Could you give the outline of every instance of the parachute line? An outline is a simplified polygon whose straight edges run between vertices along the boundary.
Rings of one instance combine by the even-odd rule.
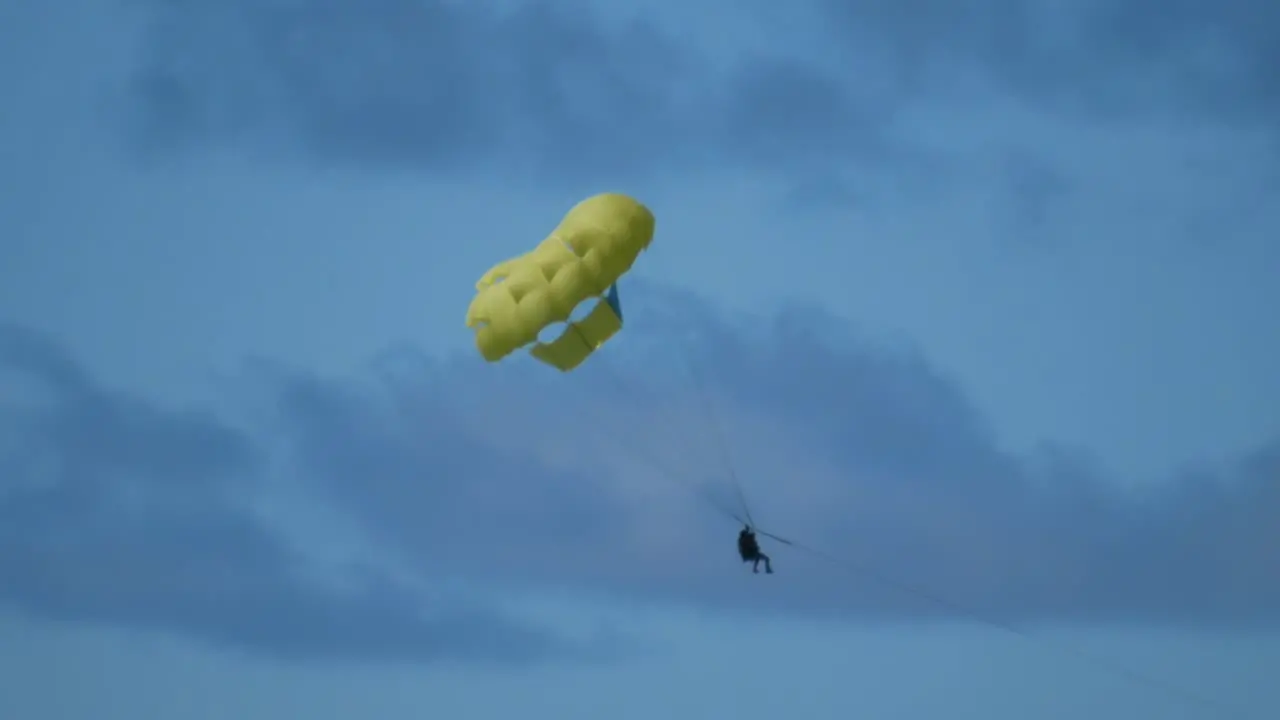
[[[704,486],[693,484],[650,455],[625,446],[610,435],[617,446],[631,451],[634,456],[646,462],[661,475],[691,491],[696,498],[706,503],[713,509],[740,524],[755,527],[743,492],[738,482],[727,446],[714,415],[714,410],[697,380],[697,375],[686,356],[686,362],[703,399],[710,421],[717,430],[717,438],[722,456],[734,485],[742,510],[741,514],[726,507]],[[598,366],[607,374],[617,390],[627,396],[627,385],[608,362],[599,362]],[[608,290],[603,300],[608,303],[621,321],[623,316],[616,282]],[[569,323],[569,327],[583,344],[590,346],[590,342],[575,324]]]
[[[748,502],[733,461],[726,435],[716,413],[713,400],[704,385],[687,348],[681,339],[681,353],[701,400],[708,424],[712,427],[721,458],[746,520],[738,519],[745,525],[755,528],[755,522],[750,511]]]
[[[741,525],[749,524],[741,513],[729,508],[706,486],[693,482],[664,462],[660,461],[652,452],[647,452],[632,444],[624,443],[616,435],[600,431],[599,435],[607,437],[613,445],[645,463],[661,477],[689,491],[695,499],[699,500],[718,513]],[[600,362],[596,364],[614,386],[615,391],[625,397],[633,392],[630,386],[616,371],[614,367],[603,358],[599,358]],[[601,422],[596,428],[607,426],[608,422]],[[604,418],[603,413],[597,412],[598,417]]]

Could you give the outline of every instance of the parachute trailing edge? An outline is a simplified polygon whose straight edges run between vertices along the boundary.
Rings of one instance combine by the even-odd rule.
[[[622,312],[617,283],[652,241],[656,219],[647,207],[625,194],[607,193],[587,198],[572,207],[552,233],[530,252],[494,265],[476,284],[477,292],[467,312],[466,325],[475,331],[476,347],[487,362],[495,362],[528,345],[531,356],[562,371],[573,370],[622,328]],[[551,342],[539,341],[539,332],[556,323],[565,323],[565,330]],[[570,321],[577,306],[593,299],[599,301],[583,319]]]

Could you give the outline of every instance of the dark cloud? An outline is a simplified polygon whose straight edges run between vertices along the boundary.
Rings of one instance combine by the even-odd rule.
[[[1057,203],[1092,186],[1071,183],[1060,167],[1040,156],[1052,151],[993,147],[995,175],[977,178],[990,164],[957,156],[911,133],[899,120],[921,97],[979,105],[1010,96],[1052,116],[1175,124],[1210,122],[1273,133],[1280,87],[1280,20],[1272,4],[1257,0],[1204,2],[991,0],[961,4],[944,0],[815,0],[788,14],[789,26],[817,17],[802,49],[793,38],[729,62],[708,57],[684,38],[643,20],[608,23],[580,5],[532,1],[500,9],[491,4],[420,0],[199,0],[178,3],[141,0],[148,23],[124,105],[129,145],[146,158],[172,158],[175,152],[216,148],[307,163],[403,168],[457,178],[468,174],[594,187],[600,182],[686,179],[690,170],[751,171],[778,182],[784,210],[841,207],[865,213],[900,199],[899,181],[908,180],[913,203],[927,202],[931,189],[990,182],[1007,210],[1007,233],[1040,247],[1068,239],[1052,237]],[[1274,152],[1238,155],[1250,166],[1274,165]],[[1207,223],[1225,212],[1236,227],[1239,201],[1232,200]],[[735,17],[777,11],[725,6]],[[942,109],[932,125],[945,133],[951,120]],[[1223,145],[1217,163],[1240,151]],[[809,57],[841,58],[820,66]]]
[[[1280,583],[1274,571],[1280,453],[1268,449],[1231,467],[1180,476],[1146,490],[1127,489],[1077,451],[1049,447],[1029,458],[1004,453],[964,393],[919,355],[862,341],[841,322],[811,309],[796,309],[744,328],[720,320],[710,308],[632,289],[629,317],[634,328],[682,328],[698,339],[689,347],[734,442],[735,461],[762,522],[838,559],[818,564],[806,552],[775,548],[781,575],[747,586],[732,552],[733,526],[708,503],[690,515],[691,491],[654,505],[621,497],[634,482],[653,490],[682,488],[661,478],[662,470],[691,470],[680,482],[700,482],[698,454],[712,453],[715,433],[690,397],[692,386],[660,371],[673,336],[633,329],[627,343],[634,367],[597,362],[565,378],[515,363],[482,367],[469,363],[402,363],[369,386],[276,375],[282,418],[290,428],[289,453],[329,496],[432,571],[520,584],[563,587],[731,607],[841,613],[864,618],[949,617],[954,611],[843,572],[854,567],[931,591],[964,608],[1001,620],[1257,625],[1280,621]],[[601,434],[615,441],[618,449],[582,460]],[[732,501],[732,493],[719,486],[711,500]],[[636,470],[622,474],[608,463],[620,460]],[[764,422],[767,427],[746,438],[747,426]],[[543,454],[538,462],[521,453],[532,447]],[[665,428],[672,436],[647,439]]]
[[[505,12],[481,3],[453,3],[436,0],[306,0],[302,2],[227,1],[156,3],[132,97],[135,139],[153,151],[209,142],[330,160],[399,164],[436,171],[499,167],[509,176],[657,172],[712,161],[778,169],[830,167],[882,153],[889,147],[882,131],[887,111],[858,101],[833,78],[787,57],[757,57],[725,72],[652,26],[638,21],[610,29],[580,8],[533,2]]]
[[[525,627],[477,607],[431,608],[419,594],[381,573],[357,568],[341,585],[319,581],[321,569],[298,553],[247,506],[264,470],[262,450],[251,438],[209,414],[173,412],[101,387],[55,343],[36,333],[4,325],[0,330],[0,513],[0,602],[40,617],[184,633],[225,646],[291,658],[530,660],[573,648],[540,631]]]
[[[1106,116],[1152,115],[1179,120],[1194,118],[1254,122],[1275,130],[1275,114],[1280,97],[1280,8],[1265,0],[1228,0],[1210,3],[1193,0],[1087,0],[1057,4],[1040,0],[988,0],[960,3],[938,0],[824,0],[837,39],[860,52],[876,52],[907,88],[950,83],[977,69],[1001,88],[1047,108]]]
[[[1280,621],[1280,581],[1274,571],[1280,451],[1266,447],[1230,466],[1189,471],[1155,486],[1137,490],[1111,477],[1082,451],[1049,446],[1030,456],[1010,455],[957,385],[916,352],[869,343],[843,321],[810,308],[794,308],[770,318],[729,320],[696,298],[644,286],[628,288],[628,333],[611,351],[566,376],[515,358],[499,365],[431,358],[402,349],[378,360],[367,379],[338,381],[259,363],[245,373],[284,431],[277,445],[254,444],[215,419],[174,414],[104,394],[75,365],[36,336],[4,334],[4,363],[48,387],[37,408],[5,413],[4,478],[19,479],[5,494],[0,550],[9,601],[48,615],[192,630],[212,638],[285,652],[426,656],[474,651],[472,626],[489,628],[487,652],[536,654],[552,640],[494,619],[419,621],[409,594],[377,578],[361,594],[334,597],[300,580],[298,560],[239,504],[231,477],[252,476],[268,452],[333,506],[352,515],[382,544],[435,580],[463,579],[500,587],[572,590],[732,609],[835,614],[871,620],[956,617],[956,606],[1004,622],[1146,623],[1265,627]],[[759,522],[804,544],[800,550],[771,544],[780,574],[767,580],[746,574],[733,555],[734,523],[719,510],[736,501],[718,457],[718,430],[723,431]],[[707,395],[675,364],[680,335]],[[880,577],[948,599],[951,608],[876,581]],[[166,438],[170,449],[150,456],[145,438]]]
[[[1157,115],[1165,120],[1207,119],[1254,122],[1274,129],[1280,62],[1280,11],[1264,0],[1229,0],[1217,3],[1141,0],[1051,3],[1040,0],[991,0],[962,4],[940,0],[818,0],[822,27],[813,29],[812,45],[832,44],[846,53],[843,70],[823,70],[781,46],[724,70],[651,24],[638,21],[608,27],[582,8],[528,1],[505,11],[484,4],[409,0],[204,1],[173,3],[144,0],[151,17],[131,100],[134,139],[154,151],[209,142],[330,160],[400,164],[439,171],[499,166],[510,174],[631,174],[712,161],[808,174],[848,172],[852,162],[905,155],[889,134],[899,103],[922,92],[949,90],[974,73],[1044,109],[1109,116]]]

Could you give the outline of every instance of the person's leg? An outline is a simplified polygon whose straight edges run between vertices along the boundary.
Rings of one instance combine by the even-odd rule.
[[[760,553],[758,558],[764,561],[766,568],[766,573],[771,574],[773,573],[770,560],[768,556],[762,553]]]

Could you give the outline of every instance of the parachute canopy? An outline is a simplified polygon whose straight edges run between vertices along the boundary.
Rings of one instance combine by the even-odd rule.
[[[654,233],[655,219],[650,210],[630,196],[608,193],[587,198],[573,207],[546,239],[530,252],[495,265],[476,283],[477,292],[468,309],[466,324],[475,331],[476,346],[486,360],[493,363],[529,344],[531,356],[563,371],[572,370],[622,328],[622,312],[615,284],[649,245]],[[563,333],[551,342],[539,342],[539,332],[556,323],[566,323]],[[585,319],[570,321],[576,307],[594,299],[598,302]]]

